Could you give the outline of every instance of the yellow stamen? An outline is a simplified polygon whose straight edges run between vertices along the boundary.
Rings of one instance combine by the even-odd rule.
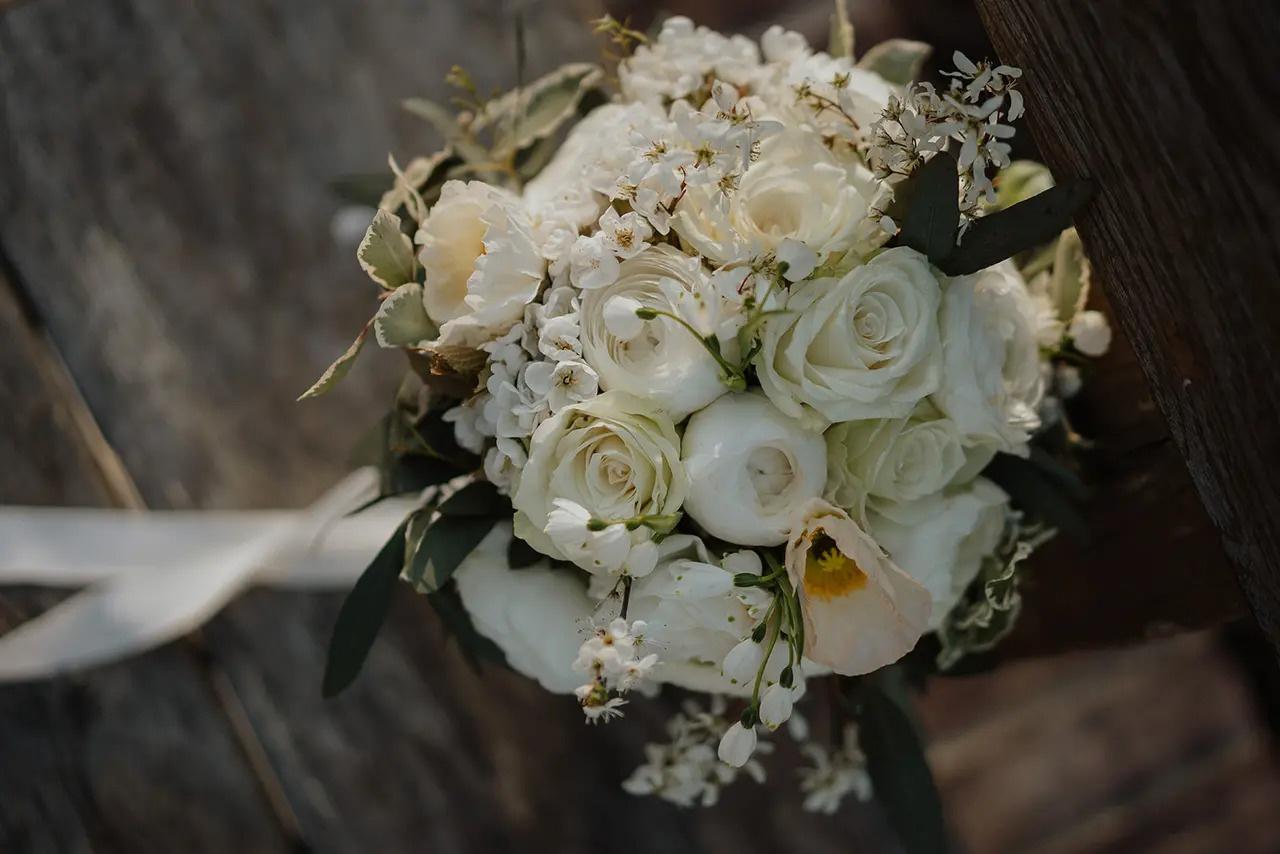
[[[855,592],[866,586],[868,577],[855,560],[841,553],[831,538],[820,532],[806,556],[804,587],[807,594],[826,601]]]

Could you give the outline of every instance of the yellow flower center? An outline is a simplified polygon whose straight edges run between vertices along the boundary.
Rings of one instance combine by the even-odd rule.
[[[819,531],[806,557],[804,588],[808,595],[827,601],[854,592],[866,586],[868,577],[855,560],[841,553],[831,538]]]

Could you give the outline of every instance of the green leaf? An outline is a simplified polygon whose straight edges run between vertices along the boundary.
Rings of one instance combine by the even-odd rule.
[[[893,38],[875,45],[855,63],[858,68],[874,72],[890,83],[902,86],[908,85],[918,79],[922,68],[932,51],[932,47],[926,43],[905,39]]]
[[[479,671],[483,661],[506,665],[506,659],[500,648],[490,639],[479,633],[462,602],[455,585],[451,584],[438,591],[428,594],[427,599],[437,614],[447,634],[458,642],[460,650],[474,669]]]
[[[862,680],[856,695],[855,713],[859,729],[859,740],[866,759],[875,794],[908,854],[944,854],[949,848],[941,801],[929,767],[924,748],[909,708],[910,703],[900,674],[893,668],[886,668],[872,678]]]
[[[397,495],[420,492],[428,487],[448,482],[466,471],[445,460],[434,457],[417,454],[407,454],[392,459],[388,465],[387,484],[388,494]]]
[[[512,90],[490,101],[472,127],[476,131],[490,127],[494,129],[493,153],[496,158],[503,159],[552,135],[577,112],[578,105],[587,92],[599,87],[604,77],[602,69],[593,63],[569,63],[521,88]]]
[[[364,346],[372,324],[372,319],[365,326],[346,351],[328,367],[314,384],[296,399],[300,401],[320,396],[328,392],[347,375]]]
[[[357,250],[357,257],[361,267],[373,280],[388,290],[393,290],[413,279],[414,260],[412,243],[402,231],[400,218],[387,210],[379,209],[376,214]]]
[[[387,348],[407,347],[417,349],[423,348],[436,338],[438,330],[427,315],[423,301],[423,286],[416,282],[409,282],[401,285],[382,301],[373,321],[375,336],[380,346]]]
[[[834,58],[854,58],[855,32],[849,17],[847,0],[835,0],[833,13],[830,22],[830,29],[828,53]]]
[[[440,505],[440,511],[443,515],[459,517],[475,516],[496,517],[508,516],[513,512],[510,500],[505,496],[501,495],[493,484],[487,481],[474,481],[458,490]]]
[[[348,687],[360,672],[388,611],[394,587],[403,567],[405,550],[405,536],[409,521],[408,517],[395,531],[357,581],[342,605],[331,637],[323,680],[323,697],[334,697]]]
[[[431,101],[418,98],[411,98],[402,102],[402,106],[410,113],[428,122],[438,132],[445,142],[454,152],[465,160],[473,164],[489,162],[492,158],[487,149],[482,145],[465,129],[459,125],[455,113]]]
[[[959,185],[954,152],[939,152],[899,185],[895,193],[905,191],[908,195],[907,208],[897,239],[898,243],[915,249],[928,257],[930,261],[939,266],[956,248],[955,242],[959,223]]]
[[[982,474],[992,480],[1009,494],[1015,506],[1037,519],[1062,531],[1083,546],[1087,546],[1092,538],[1090,527],[1077,501],[1077,495],[1087,496],[1087,491],[1078,492],[1074,485],[1069,485],[1058,471],[1051,475],[1035,462],[1005,453],[998,453]]]
[[[544,556],[518,536],[512,536],[507,552],[508,567],[514,570],[528,568],[544,560]]]
[[[496,516],[442,516],[437,518],[424,533],[405,574],[405,579],[421,592],[434,592],[440,590],[449,581],[460,564],[481,542],[497,522]]]
[[[1064,182],[1000,211],[977,219],[972,222],[958,247],[938,266],[949,275],[955,276],[973,273],[998,263],[1020,252],[1050,241],[1071,225],[1072,216],[1094,195],[1093,181],[1082,180]]]

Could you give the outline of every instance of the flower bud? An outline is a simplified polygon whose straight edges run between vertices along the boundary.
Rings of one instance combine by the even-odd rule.
[[[793,694],[791,689],[778,684],[767,689],[762,697],[759,709],[759,716],[762,723],[770,730],[774,730],[788,719],[791,715],[793,704]]]
[[[764,660],[764,652],[762,646],[753,640],[748,639],[740,642],[726,655],[722,667],[722,674],[734,684],[747,684],[754,680]]]
[[[726,731],[719,744],[717,753],[721,761],[735,768],[739,768],[745,765],[756,747],[757,739],[754,729],[743,727],[741,723],[735,723]]]

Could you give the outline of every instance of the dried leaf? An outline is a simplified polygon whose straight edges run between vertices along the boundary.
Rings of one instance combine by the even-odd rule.
[[[465,129],[458,124],[456,115],[447,109],[433,102],[418,98],[411,98],[402,102],[402,106],[409,112],[428,122],[441,136],[446,144],[463,159],[474,164],[489,162],[492,158],[489,152]]]
[[[338,382],[344,378],[351,368],[364,345],[373,322],[371,319],[343,354],[330,365],[310,388],[297,398],[298,401],[317,397],[330,391]]]

